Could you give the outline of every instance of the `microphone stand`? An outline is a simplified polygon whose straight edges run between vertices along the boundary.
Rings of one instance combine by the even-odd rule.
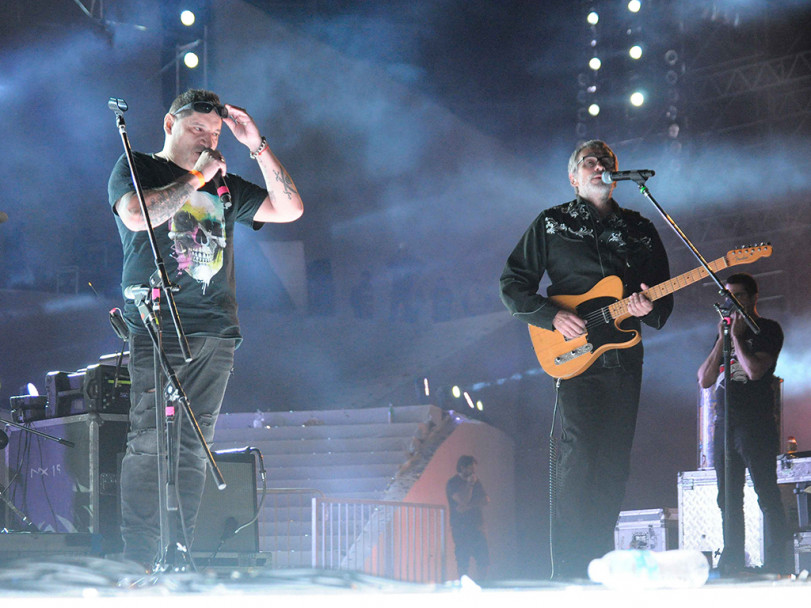
[[[166,407],[161,379],[161,368],[173,390],[174,400],[179,401],[204,452],[218,489],[224,489],[226,484],[210,450],[192,410],[191,405],[162,347],[159,320],[160,293],[164,293],[175,329],[182,356],[188,364],[192,358],[176,306],[173,295],[179,288],[171,284],[155,236],[142,188],[137,173],[123,115],[129,106],[123,99],[109,98],[108,107],[116,114],[116,122],[120,135],[153,254],[156,270],[150,278],[150,289],[136,287],[132,293],[143,322],[153,344],[154,356],[157,447],[159,495],[160,551],[156,561],[156,570],[165,570],[170,566],[167,561],[170,544],[175,541],[169,511],[177,511],[182,519],[175,482],[177,478],[176,456],[180,445],[176,436],[174,406]]]
[[[725,309],[716,303],[714,307],[722,317],[723,323],[724,407],[724,506],[723,529],[724,547],[727,548],[731,532],[730,520],[728,507],[731,503],[730,469],[731,461],[730,449],[731,445],[729,411],[729,385],[731,378],[731,338],[730,331],[731,321],[730,317],[731,309]],[[730,291],[723,284],[709,266],[705,259],[674,220],[664,210],[655,199],[645,184],[648,178],[640,176],[632,180],[638,185],[640,193],[651,202],[663,218],[692,253],[716,285],[720,296],[731,302],[733,307],[739,312],[755,335],[760,333],[760,329],[754,320]]]
[[[28,426],[11,421],[4,418],[0,417],[0,423],[16,427],[25,431],[44,438],[50,440],[57,442],[68,447],[75,447],[75,443],[69,440],[57,437],[32,428]],[[7,443],[7,436],[6,441]]]

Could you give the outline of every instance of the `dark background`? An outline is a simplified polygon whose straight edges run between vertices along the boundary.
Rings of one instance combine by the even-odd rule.
[[[504,260],[524,229],[542,208],[571,199],[565,164],[577,141],[598,136],[614,146],[623,168],[655,168],[650,191],[711,261],[745,244],[769,241],[775,253],[747,268],[761,283],[761,313],[782,322],[787,340],[777,369],[784,382],[784,435],[796,435],[802,450],[811,447],[808,413],[808,253],[810,185],[808,155],[811,79],[810,10],[806,2],[643,1],[641,13],[630,15],[622,2],[543,2],[508,0],[196,2],[202,18],[194,30],[174,26],[179,1],[4,1],[0,37],[0,102],[3,180],[0,208],[9,218],[0,228],[0,404],[32,381],[43,392],[48,370],[75,370],[120,347],[107,322],[107,310],[119,305],[120,246],[106,198],[106,177],[123,148],[107,98],[126,98],[128,134],[136,150],[156,151],[162,147],[161,118],[178,89],[203,85],[250,112],[291,174],[305,202],[305,217],[291,225],[237,233],[240,310],[245,336],[223,411],[403,405],[416,402],[414,381],[426,375],[438,390],[460,383],[485,404],[481,416],[512,435],[518,448],[519,575],[540,576],[545,568],[546,440],[554,395],[551,382],[538,368],[523,325],[509,317],[498,300],[497,282]],[[676,473],[696,468],[696,370],[713,341],[715,288],[703,281],[676,294],[676,311],[662,332],[647,331],[645,378],[627,509],[676,506]],[[666,244],[674,276],[699,265],[633,184],[623,183],[614,192],[619,202],[654,219]],[[416,308],[412,319],[390,318],[392,277],[398,267],[413,274]],[[245,150],[226,133],[221,144],[230,171],[256,181],[261,176]],[[366,271],[374,304],[370,320],[354,318],[350,294]],[[176,69],[176,48],[197,40],[205,70]],[[647,105],[631,109],[626,98],[636,88],[646,91]],[[625,51],[632,40],[643,44],[643,60],[632,62]],[[604,64],[596,75],[586,64],[595,53]],[[595,28],[584,21],[592,6],[601,16]],[[584,109],[595,100],[602,108],[596,119]]]

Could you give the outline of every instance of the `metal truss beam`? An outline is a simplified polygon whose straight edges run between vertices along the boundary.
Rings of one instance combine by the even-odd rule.
[[[713,103],[719,100],[739,95],[760,92],[779,87],[789,87],[811,82],[811,49],[802,52],[786,56],[718,70],[704,70],[698,73],[688,71],[684,78],[684,85],[690,88],[690,96],[702,103]]]

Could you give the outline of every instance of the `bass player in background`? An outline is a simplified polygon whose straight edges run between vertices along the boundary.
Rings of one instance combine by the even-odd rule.
[[[583,294],[609,275],[620,277],[629,296],[628,308],[631,316],[619,327],[640,330],[640,320],[659,330],[672,312],[673,300],[671,294],[652,302],[637,290],[669,279],[668,258],[654,225],[639,213],[619,207],[612,197],[614,185],[602,182],[602,172],[617,170],[617,157],[605,142],[593,139],[578,146],[569,159],[569,180],[576,193],[575,200],[543,211],[525,232],[508,259],[500,279],[501,299],[515,317],[529,324],[560,332],[568,340],[587,332],[585,320],[536,292],[545,272],[552,279],[546,295]],[[608,350],[580,375],[557,382],[557,398],[561,416],[562,434],[557,466],[558,477],[552,541],[554,577],[562,579],[585,578],[589,561],[614,549],[614,529],[623,500],[630,467],[630,455],[635,429],[641,385],[643,350],[641,342],[630,348]]]

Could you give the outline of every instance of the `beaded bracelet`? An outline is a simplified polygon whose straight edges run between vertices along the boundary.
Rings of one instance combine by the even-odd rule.
[[[266,138],[262,135],[260,146],[254,151],[250,153],[250,159],[256,159],[268,146]]]
[[[200,171],[194,170],[192,170],[188,172],[190,173],[198,178],[199,182],[198,189],[204,187],[206,183],[205,179],[203,175]]]

